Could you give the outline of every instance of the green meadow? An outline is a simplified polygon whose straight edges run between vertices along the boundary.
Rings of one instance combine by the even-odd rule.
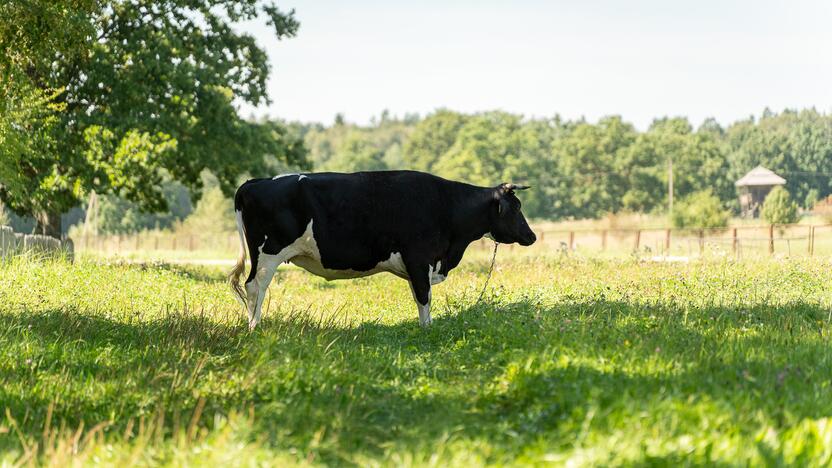
[[[249,333],[240,307],[228,289],[223,268],[119,264],[83,258],[75,263],[19,258],[0,266],[0,461],[6,463],[68,465],[324,465],[465,466],[488,465],[827,465],[832,463],[832,300],[829,262],[821,260],[661,264],[624,260],[586,260],[528,255],[503,249],[483,301],[476,301],[490,262],[484,253],[472,256],[433,292],[433,326],[421,329],[407,283],[390,275],[330,283],[292,267],[282,267],[271,286],[261,327]]]

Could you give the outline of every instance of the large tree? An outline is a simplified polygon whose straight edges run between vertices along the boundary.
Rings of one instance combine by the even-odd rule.
[[[266,54],[250,35],[235,27],[237,23],[264,17],[278,38],[293,36],[299,26],[292,13],[283,13],[274,5],[252,0],[14,0],[0,4],[0,100],[0,199],[16,213],[36,216],[40,233],[60,235],[60,214],[80,202],[89,191],[116,194],[149,210],[166,209],[160,182],[164,176],[182,182],[198,197],[202,186],[200,172],[207,168],[215,174],[223,191],[230,195],[241,173],[265,171],[267,156],[274,156],[294,166],[307,166],[304,148],[281,124],[248,122],[238,116],[235,106],[240,101],[255,105],[269,101],[265,89],[269,70]]]

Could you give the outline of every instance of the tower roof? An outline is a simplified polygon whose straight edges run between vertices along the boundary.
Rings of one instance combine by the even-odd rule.
[[[757,166],[740,179],[735,182],[735,185],[739,187],[746,186],[765,186],[784,185],[786,180],[768,169],[761,166]]]

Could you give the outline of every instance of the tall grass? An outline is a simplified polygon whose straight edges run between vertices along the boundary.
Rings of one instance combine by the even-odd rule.
[[[6,462],[66,464],[354,464],[358,465],[605,464],[832,464],[830,313],[830,270],[824,261],[662,264],[509,255],[503,251],[484,302],[474,303],[489,262],[486,255],[476,255],[434,290],[434,325],[421,330],[406,283],[390,275],[328,283],[291,267],[281,270],[271,288],[262,326],[251,334],[218,269],[152,265],[122,265],[88,261],[73,264],[22,258],[0,266],[0,457]]]

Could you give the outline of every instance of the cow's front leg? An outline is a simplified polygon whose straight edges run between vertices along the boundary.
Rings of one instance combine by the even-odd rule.
[[[431,321],[430,309],[431,295],[431,287],[429,267],[426,263],[424,266],[418,265],[408,266],[408,272],[410,279],[411,290],[414,298],[417,304],[420,324],[424,327],[430,325]]]

